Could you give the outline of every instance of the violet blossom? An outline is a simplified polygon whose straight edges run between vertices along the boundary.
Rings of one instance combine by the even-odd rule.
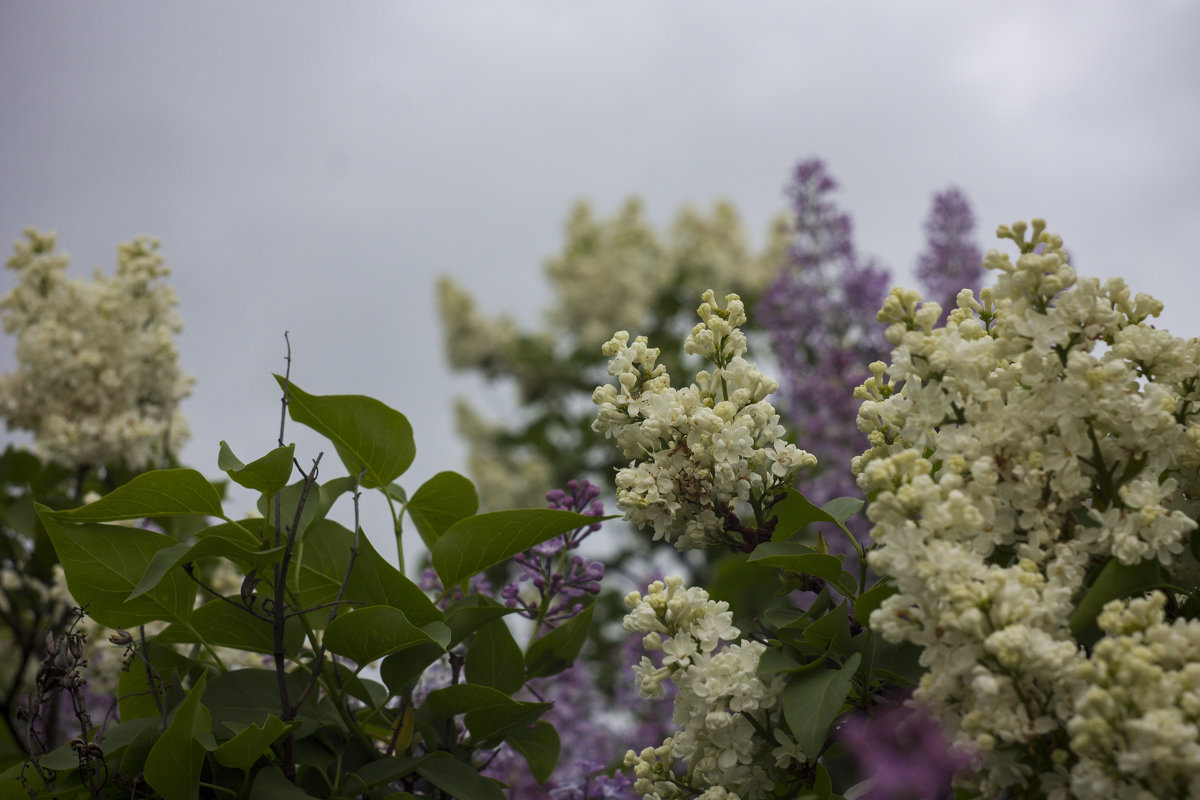
[[[575,529],[537,545],[513,558],[522,573],[501,590],[501,596],[508,607],[519,609],[519,614],[535,621],[535,636],[543,627],[552,628],[583,610],[580,598],[587,594],[598,595],[604,574],[604,565],[573,552],[592,533],[602,526],[599,522]],[[566,490],[551,490],[546,496],[550,508],[571,511],[595,517],[603,516],[603,505],[598,499],[599,488],[586,480],[580,481],[570,480]]]
[[[799,163],[787,191],[794,215],[795,234],[788,260],[763,296],[759,312],[781,367],[780,409],[806,448],[818,457],[819,472],[804,482],[803,493],[819,506],[840,496],[860,496],[850,469],[851,459],[865,450],[868,442],[855,423],[859,404],[852,392],[869,377],[868,363],[886,359],[890,350],[875,319],[893,279],[887,269],[856,255],[851,217],[839,208],[832,196],[838,185],[821,160],[814,158]],[[981,251],[971,239],[975,219],[963,192],[951,189],[936,195],[925,228],[929,242],[916,270],[927,299],[939,302],[947,313],[962,288],[978,289],[982,278]],[[865,516],[855,515],[846,524],[867,545]]]
[[[971,288],[977,295],[983,278],[982,251],[973,238],[975,219],[965,195],[955,187],[935,195],[932,208],[925,224],[927,239],[926,249],[918,259],[916,274],[925,290],[925,299],[937,301],[943,308],[942,320],[955,307],[957,294],[962,288]]]
[[[887,355],[888,349],[875,318],[890,285],[889,271],[858,257],[853,244],[851,219],[830,197],[838,185],[818,158],[800,162],[788,190],[794,214],[795,236],[788,261],[763,296],[759,311],[782,370],[780,394],[783,413],[797,430],[797,439],[819,459],[820,471],[805,482],[804,493],[819,505],[836,497],[858,494],[849,461],[868,444],[854,424],[859,404],[852,391],[870,375],[866,365]]]

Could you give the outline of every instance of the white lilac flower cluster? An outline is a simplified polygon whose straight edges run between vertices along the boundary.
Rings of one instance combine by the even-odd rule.
[[[1145,323],[1162,305],[1144,294],[1132,295],[1123,281],[1077,278],[1059,239],[1034,219],[1029,242],[1025,222],[999,228],[998,236],[1016,241],[1022,253],[1015,263],[993,249],[983,260],[999,279],[977,299],[965,290],[943,327],[934,327],[942,310],[911,292],[893,290],[879,315],[894,348],[891,365],[871,364],[873,375],[855,394],[863,401],[857,421],[873,446],[852,464],[860,486],[873,499],[867,510],[877,548],[868,557],[873,568],[894,577],[898,592],[871,615],[870,625],[890,640],[917,643],[927,669],[916,696],[944,710],[961,739],[973,740],[984,755],[982,772],[961,781],[990,794],[1005,786],[1055,797],[1197,797],[1196,790],[1175,782],[1164,794],[1145,793],[1149,765],[1164,774],[1197,774],[1196,698],[1185,689],[1200,677],[1195,628],[1147,618],[1134,642],[1129,625],[1100,620],[1108,634],[1090,654],[1073,639],[1069,621],[1092,573],[1110,560],[1126,566],[1153,560],[1167,567],[1177,585],[1195,587],[1195,562],[1187,546],[1200,506],[1200,340],[1183,341]],[[1162,720],[1177,687],[1193,706]],[[1171,750],[1148,730],[1161,722],[1175,739]],[[1114,656],[1142,648],[1144,669]],[[1151,692],[1148,674],[1180,676]],[[1166,655],[1161,644],[1183,647],[1185,655]],[[1136,600],[1127,613],[1148,614]]]
[[[708,289],[698,310],[700,321],[685,340],[686,353],[702,355],[714,369],[697,373],[694,384],[675,390],[663,365],[655,364],[660,350],[650,347],[644,336],[631,341],[628,332],[620,331],[602,348],[609,360],[608,371],[618,382],[595,388],[592,401],[599,407],[592,429],[614,440],[631,462],[616,475],[617,502],[632,523],[653,527],[654,539],[666,539],[682,550],[720,543],[752,548],[743,531],[731,535],[730,522],[737,523],[737,509],[748,505],[760,526],[765,515],[764,498],[790,484],[797,469],[816,464],[816,458],[784,440],[784,429],[773,406],[764,399],[779,386],[744,358],[746,338],[739,326],[747,322],[743,304],[736,294],[726,295],[726,307],[721,309]]]
[[[662,296],[681,284],[698,291],[706,285],[732,286],[758,295],[771,280],[789,245],[789,227],[785,220],[775,219],[763,250],[755,254],[748,245],[744,227],[734,206],[718,202],[708,214],[686,206],[678,214],[667,237],[660,236],[644,221],[641,201],[629,200],[610,221],[597,221],[585,204],[576,205],[566,226],[566,244],[562,253],[547,262],[545,271],[559,300],[549,318],[563,329],[576,332],[579,342],[598,342],[615,329],[645,324],[654,314],[654,307]]]
[[[179,401],[189,394],[192,380],[180,370],[174,336],[181,328],[175,293],[160,280],[170,274],[157,250],[158,242],[144,237],[119,246],[117,274],[109,276],[97,271],[92,281],[70,280],[65,275],[69,260],[65,254],[55,252],[56,236],[27,229],[6,266],[17,272],[17,283],[0,301],[5,333],[16,334],[18,368],[0,379],[0,411],[9,427],[33,431],[38,450],[46,459],[68,467],[107,464],[141,468],[177,449],[188,433],[186,421],[178,410]]]
[[[697,587],[684,587],[682,577],[672,576],[650,584],[644,597],[634,590],[624,599],[630,611],[622,623],[628,632],[644,634],[643,645],[649,652],[661,652],[661,666],[656,666],[647,655],[633,669],[643,698],[663,698],[663,683],[669,678],[677,687],[673,717],[680,730],[660,745],[626,753],[624,765],[634,771],[636,792],[645,800],[699,797],[709,800],[752,800],[770,795],[782,769],[805,758],[780,728],[782,679],[778,674],[765,680],[757,675],[758,661],[766,646],[756,641],[735,642],[741,633],[732,623],[727,603],[710,600],[707,592]],[[685,766],[681,773],[674,768],[677,759]]]
[[[1075,712],[1068,725],[1072,751],[1081,759],[1072,771],[1073,790],[1081,797],[1133,797],[1139,800],[1200,796],[1200,620],[1176,619],[1168,625],[1164,611],[1168,599],[1160,591],[1141,599],[1109,602],[1097,622],[1107,635],[1097,643],[1091,658],[1081,666],[1078,676],[1086,687],[1077,700]]]

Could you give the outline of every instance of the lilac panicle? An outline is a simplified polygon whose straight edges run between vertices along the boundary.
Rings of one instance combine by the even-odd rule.
[[[601,525],[598,521],[541,543],[513,558],[522,573],[501,590],[501,596],[508,608],[519,608],[519,614],[537,622],[536,636],[542,627],[551,628],[578,613],[583,607],[578,600],[587,594],[598,594],[604,574],[604,565],[571,552],[577,548],[587,536],[599,529]],[[596,517],[603,516],[603,505],[598,499],[599,488],[587,480],[579,481],[568,481],[566,490],[553,490],[547,493],[550,508],[570,511]],[[531,584],[533,591],[522,591],[525,582]]]
[[[935,195],[931,211],[925,223],[927,239],[926,250],[919,256],[916,273],[925,291],[926,299],[937,301],[943,307],[943,317],[956,306],[956,296],[961,289],[971,288],[977,295],[983,279],[982,250],[973,238],[975,220],[971,207],[964,194],[958,188],[951,188]]]
[[[799,163],[787,191],[795,218],[795,236],[789,259],[772,285],[765,291],[759,312],[781,366],[781,407],[803,447],[816,455],[822,470],[805,484],[803,492],[819,505],[835,497],[859,494],[849,466],[852,457],[861,453],[868,443],[855,426],[858,403],[852,393],[869,375],[867,364],[885,357],[888,351],[875,317],[889,289],[890,273],[871,262],[862,262],[854,251],[851,220],[830,197],[838,185],[818,158]]]
[[[456,586],[445,592],[440,579],[435,569],[428,567],[422,570],[417,583],[421,589],[441,596],[436,602],[437,607],[443,611],[456,602],[463,599],[464,595],[460,587]],[[492,586],[485,574],[481,573],[470,578],[469,586],[471,594],[492,595]]]
[[[866,438],[856,429],[858,402],[853,397],[854,389],[869,377],[868,364],[887,359],[889,351],[876,317],[892,281],[889,271],[857,256],[851,219],[832,199],[838,185],[819,158],[800,162],[787,189],[794,215],[795,235],[788,260],[764,295],[758,312],[781,366],[781,412],[796,432],[798,443],[818,457],[820,471],[802,486],[803,493],[819,505],[837,497],[860,495],[850,471],[850,460],[867,448]],[[971,239],[975,219],[964,193],[954,188],[936,195],[926,227],[928,243],[917,270],[926,298],[938,301],[947,312],[954,307],[958,291],[967,287],[977,291],[982,280],[981,249]],[[866,518],[857,515],[847,522],[851,530],[866,544]]]
[[[919,706],[898,705],[887,709],[876,716],[851,718],[839,733],[872,783],[861,800],[925,800],[950,797],[950,781],[954,774],[971,767],[975,757],[965,749],[955,747],[949,742],[939,721],[929,710]]]

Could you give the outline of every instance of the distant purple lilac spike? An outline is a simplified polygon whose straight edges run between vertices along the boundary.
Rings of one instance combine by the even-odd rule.
[[[839,733],[871,781],[868,791],[860,796],[861,800],[936,800],[952,797],[950,781],[954,774],[972,767],[976,761],[973,754],[950,743],[939,720],[926,708],[919,706],[896,705],[875,716],[851,718]]]
[[[850,469],[850,461],[868,446],[854,423],[859,403],[853,399],[853,390],[870,375],[866,365],[886,357],[888,349],[875,318],[890,285],[888,270],[858,259],[853,245],[851,220],[830,197],[838,185],[818,158],[799,163],[787,191],[795,215],[795,236],[789,259],[774,282],[765,292],[758,313],[765,326],[782,369],[781,410],[797,431],[799,444],[819,458],[820,471],[802,487],[805,494],[819,505],[838,496],[858,496],[858,490]],[[866,524],[858,515],[849,521],[851,529],[865,541]]]
[[[586,537],[600,528],[600,522],[581,527],[537,545],[513,558],[522,573],[501,590],[501,596],[508,607],[521,609],[517,612],[535,622],[535,636],[544,628],[551,628],[577,614],[584,607],[577,601],[586,594],[598,594],[604,574],[604,565],[573,553]],[[553,490],[547,493],[550,508],[575,512],[596,517],[603,516],[603,504],[598,500],[599,488],[587,481],[568,481],[566,490]],[[522,591],[527,581],[535,591]]]
[[[957,293],[967,287],[978,294],[983,278],[982,251],[973,238],[975,219],[969,203],[964,194],[955,187],[935,195],[930,214],[925,223],[928,247],[919,257],[916,273],[924,288],[926,298],[941,303],[943,310],[943,317],[956,307]]]

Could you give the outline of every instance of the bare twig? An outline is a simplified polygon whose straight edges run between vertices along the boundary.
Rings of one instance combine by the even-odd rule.
[[[286,532],[286,544],[282,560],[274,566],[274,602],[271,610],[273,617],[273,651],[281,709],[281,722],[290,722],[294,717],[300,705],[293,705],[290,699],[287,685],[286,654],[284,648],[284,637],[287,615],[286,588],[288,571],[295,548],[304,506],[318,474],[319,463],[323,454],[319,452],[308,474],[304,474],[303,483],[292,523]],[[284,740],[282,766],[285,775],[290,781],[295,782],[294,737],[290,732]],[[280,537],[281,522],[277,519],[277,542]],[[277,493],[277,518],[279,502]]]
[[[290,341],[287,330],[284,334],[286,349],[285,359],[286,363],[283,392],[281,399],[281,412],[280,427],[278,439],[278,446],[284,447],[284,435],[286,414],[289,398],[291,355]]]
[[[357,476],[353,495],[354,517],[354,537],[346,569],[335,600],[331,605],[329,617],[329,622],[333,622],[343,601],[345,591],[351,576],[358,552],[360,529],[359,500],[361,495],[358,485],[366,471],[365,466]],[[322,670],[325,653],[325,648],[323,640],[315,655],[313,670],[307,683],[296,702],[297,708],[303,703],[317,683]],[[335,668],[334,675],[340,686],[342,681],[340,675]]]

